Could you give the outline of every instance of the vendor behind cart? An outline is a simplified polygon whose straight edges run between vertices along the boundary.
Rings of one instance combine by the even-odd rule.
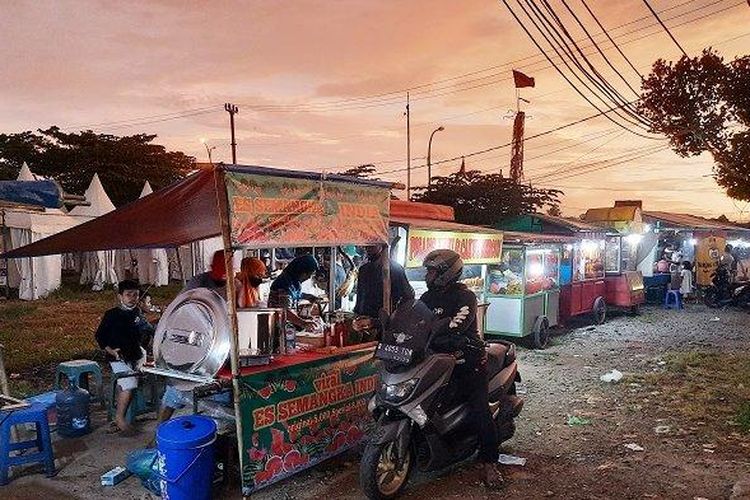
[[[356,294],[356,303],[354,311],[359,317],[353,322],[352,326],[355,331],[370,331],[379,329],[377,324],[380,312],[383,307],[383,246],[367,246],[366,250],[368,261],[359,270]],[[388,257],[390,268],[391,294],[391,307],[392,311],[402,301],[413,299],[415,295],[414,291],[408,281],[404,268]]]
[[[215,291],[226,299],[226,267],[224,250],[218,250],[213,254],[211,266],[209,271],[193,276],[186,285],[183,291],[199,288],[207,288]]]
[[[299,301],[305,298],[315,301],[316,297],[303,294],[302,289],[302,283],[310,279],[319,268],[317,260],[311,255],[304,255],[293,259],[271,285],[268,303],[269,308],[285,308],[287,321],[299,329],[311,329],[315,327],[314,321],[300,317],[297,312]]]

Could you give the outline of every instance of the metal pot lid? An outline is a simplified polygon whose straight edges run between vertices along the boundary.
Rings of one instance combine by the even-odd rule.
[[[217,374],[227,360],[230,349],[230,327],[226,301],[215,292],[206,288],[197,288],[180,293],[168,307],[159,322],[154,338],[154,358],[158,367],[211,378]]]

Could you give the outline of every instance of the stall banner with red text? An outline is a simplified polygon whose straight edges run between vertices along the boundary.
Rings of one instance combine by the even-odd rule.
[[[235,172],[226,172],[226,180],[229,202],[232,243],[236,245],[252,245],[256,247],[277,247],[308,246],[313,243],[317,246],[332,246],[346,244],[379,244],[387,242],[387,235],[390,201],[390,190],[382,187],[337,181],[276,177]]]
[[[253,491],[285,478],[346,450],[359,443],[373,422],[367,410],[368,401],[378,386],[378,375],[371,349],[345,355],[341,358],[330,358],[272,371],[242,377],[240,381],[241,391],[240,405],[243,428],[243,493],[247,495]]]
[[[492,264],[502,262],[502,246],[503,238],[501,233],[471,233],[413,229],[409,229],[406,267],[420,267],[427,254],[434,250],[441,249],[449,249],[458,252],[465,264]]]

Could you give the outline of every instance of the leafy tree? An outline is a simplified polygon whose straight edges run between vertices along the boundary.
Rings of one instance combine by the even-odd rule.
[[[669,138],[671,146],[676,153],[684,157],[695,156],[707,151],[712,154],[714,161],[714,172],[716,181],[733,199],[750,200],[750,56],[739,57],[728,62],[710,48],[704,50],[700,56],[692,58],[685,56],[675,63],[659,60],[654,63],[651,73],[643,82],[640,111],[652,121],[652,131],[664,134]]]
[[[547,211],[547,214],[554,217],[561,217],[562,215],[561,209],[560,209],[559,205],[551,205]]]
[[[0,134],[0,179],[14,179],[25,160],[34,173],[56,179],[68,193],[83,194],[94,174],[98,173],[104,187],[114,204],[118,206],[134,200],[138,197],[145,181],[149,181],[155,190],[185,176],[195,168],[195,159],[180,152],[169,152],[162,145],[152,144],[157,135],[141,134],[121,137],[107,134],[98,134],[91,131],[67,133],[54,126],[44,130],[40,129],[35,133],[30,131],[13,134]]]
[[[491,225],[506,217],[539,211],[545,207],[557,206],[562,192],[554,189],[539,189],[516,182],[499,174],[483,174],[478,170],[458,171],[447,176],[433,177],[431,185],[425,188],[417,188],[421,191],[414,196],[417,201],[453,206],[457,222],[478,225]]]
[[[371,164],[362,164],[364,165],[359,165],[338,173],[340,175],[354,177],[361,179],[381,180],[373,176],[376,172],[376,167]]]

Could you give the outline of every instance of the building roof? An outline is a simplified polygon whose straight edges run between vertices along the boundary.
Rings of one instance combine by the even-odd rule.
[[[644,211],[643,214],[644,221],[653,224],[659,223],[662,228],[669,229],[686,229],[710,231],[739,231],[748,232],[750,229],[729,223],[726,223],[687,214],[672,213],[657,211]]]
[[[617,206],[613,207],[608,207],[588,209],[583,218],[587,222],[591,223],[614,222],[641,222],[639,215],[641,212],[640,208],[636,206]]]
[[[533,213],[508,218],[497,223],[496,227],[500,229],[511,231],[517,231],[523,233],[537,233],[551,235],[557,235],[578,236],[589,233],[598,234],[602,234],[608,231],[600,226],[587,223],[579,220],[553,216],[539,213]]]

